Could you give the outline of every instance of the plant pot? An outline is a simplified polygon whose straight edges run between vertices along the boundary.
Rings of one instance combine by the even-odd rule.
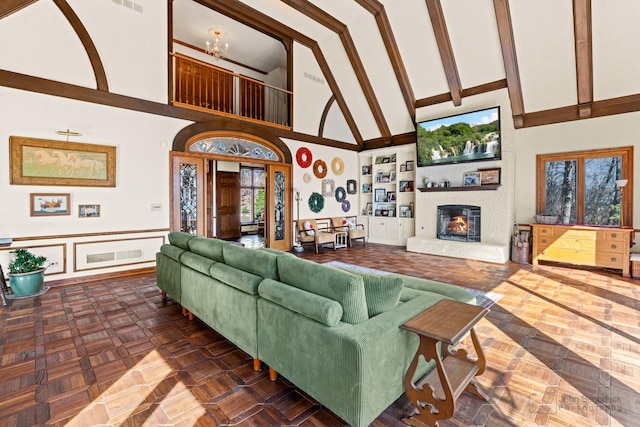
[[[25,296],[37,294],[41,291],[44,280],[44,276],[45,268],[26,273],[9,273],[9,285],[14,295],[19,296]]]

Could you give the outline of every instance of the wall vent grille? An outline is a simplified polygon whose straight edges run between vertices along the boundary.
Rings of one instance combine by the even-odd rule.
[[[87,264],[101,263],[106,262],[114,261],[115,259],[115,253],[113,252],[106,252],[108,253],[93,254],[89,254],[86,256],[86,260]]]
[[[112,0],[112,2],[116,4],[135,11],[141,13],[143,13],[143,6],[130,0]]]
[[[325,81],[323,78],[322,78],[306,72],[304,72],[304,77],[320,84],[324,85]]]
[[[135,259],[133,258],[138,259],[142,258],[144,252],[140,249],[134,249],[136,250],[132,250],[120,251],[116,252],[116,259],[118,260]]]

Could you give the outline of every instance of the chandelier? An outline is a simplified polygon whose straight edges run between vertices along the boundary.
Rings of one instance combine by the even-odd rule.
[[[206,47],[205,52],[213,57],[217,60],[225,57],[228,52],[229,48],[228,42],[223,45],[219,42],[225,34],[222,30],[213,28],[208,31],[215,39],[214,43],[212,45],[208,40],[206,43]]]

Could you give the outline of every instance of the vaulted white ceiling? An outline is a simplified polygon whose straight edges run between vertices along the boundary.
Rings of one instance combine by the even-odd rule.
[[[413,131],[416,111],[431,105],[446,103],[464,108],[466,95],[508,88],[516,127],[524,127],[638,110],[640,100],[640,48],[640,2],[636,0],[363,0],[342,1],[327,0],[241,0],[224,2],[245,12],[247,7],[305,39],[297,41],[303,44],[316,43],[324,57],[358,129],[364,140],[389,137]],[[174,0],[175,34],[199,44],[218,13],[208,8],[216,1]],[[244,31],[229,29],[229,41],[234,47],[232,58],[262,67],[280,66],[265,45],[256,42],[256,51],[245,53]],[[233,29],[233,19],[223,18],[219,21]]]

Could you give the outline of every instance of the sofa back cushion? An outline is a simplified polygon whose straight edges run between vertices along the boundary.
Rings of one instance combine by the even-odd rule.
[[[185,251],[180,258],[183,265],[199,272],[206,275],[210,275],[210,269],[217,262],[205,257],[201,256],[191,252]]]
[[[362,277],[357,276],[338,269],[295,257],[285,257],[281,256],[276,259],[281,282],[336,301],[340,303],[343,310],[341,321],[352,324],[356,324],[368,320],[368,312],[363,281]]]
[[[180,258],[181,256],[185,251],[185,250],[173,245],[169,244],[165,244],[160,247],[160,252],[175,261],[180,262]]]
[[[218,262],[224,262],[223,251],[223,246],[231,244],[228,242],[213,238],[208,238],[200,236],[199,237],[195,237],[189,241],[189,248],[192,252]]]
[[[189,241],[195,237],[195,236],[189,233],[183,232],[175,231],[169,233],[168,237],[169,241],[172,245],[176,246],[184,250],[189,250]]]
[[[260,296],[290,310],[315,320],[327,326],[334,326],[338,324],[343,314],[343,309],[339,302],[313,293],[307,292],[301,289],[273,280],[265,279],[260,284],[258,288]]]
[[[276,261],[279,257],[269,252],[246,248],[235,244],[228,244],[223,247],[224,260],[225,264],[261,277],[275,280],[279,279]]]
[[[403,279],[396,275],[382,275],[347,269],[346,271],[359,276],[363,278],[369,318],[397,307],[400,300],[400,296],[402,292],[404,285]]]

